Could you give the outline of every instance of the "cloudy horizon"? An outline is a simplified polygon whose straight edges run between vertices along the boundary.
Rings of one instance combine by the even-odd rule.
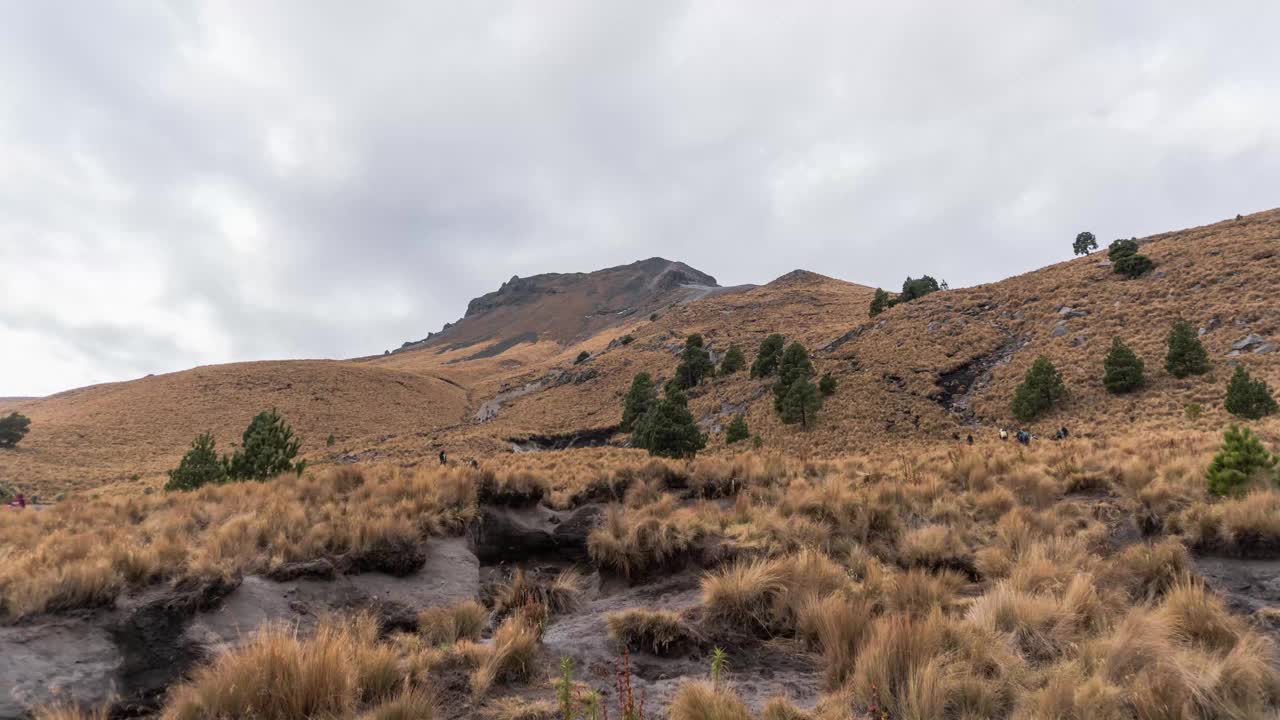
[[[1101,242],[1204,224],[1273,207],[1280,176],[1279,4],[1243,2],[1204,6],[1185,2],[1080,3],[1065,11],[1027,2],[865,4],[607,3],[569,0],[543,3],[105,2],[79,4],[9,3],[0,15],[0,396],[36,395],[222,361],[373,355],[461,317],[468,301],[515,275],[593,270],[655,256],[683,261],[728,285],[765,282],[797,267],[887,289],[924,272],[958,287],[993,281],[1068,258],[1076,231],[1091,230]]]

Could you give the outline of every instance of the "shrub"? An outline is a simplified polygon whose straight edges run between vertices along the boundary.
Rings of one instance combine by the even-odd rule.
[[[0,448],[13,448],[28,432],[30,424],[30,419],[16,412],[12,412],[7,416],[0,419]]]
[[[744,354],[739,346],[734,345],[729,348],[721,362],[718,374],[721,376],[727,376],[735,373],[741,370],[745,365],[745,358]]]
[[[1194,421],[1199,419],[1203,413],[1203,407],[1198,403],[1192,402],[1187,404],[1184,409],[1185,415],[1188,420]]]
[[[754,378],[771,376],[776,372],[783,350],[785,342],[784,337],[779,334],[771,334],[762,341],[756,358],[751,367],[750,375]]]
[[[326,441],[326,447],[331,447],[335,444],[336,440],[335,436],[332,433],[327,436]]]
[[[675,380],[685,389],[695,387],[705,378],[713,374],[715,368],[705,347],[703,337],[695,333],[687,337],[681,360],[676,369]]]
[[[1253,379],[1243,366],[1238,366],[1228,385],[1224,406],[1231,414],[1247,419],[1255,420],[1274,413],[1277,409],[1277,404],[1266,382],[1260,379]]]
[[[628,345],[634,342],[634,337],[629,334],[623,336],[619,339],[619,343],[624,346]]]
[[[1117,239],[1110,244],[1108,248],[1108,257],[1114,263],[1122,258],[1132,256],[1137,254],[1139,247],[1136,239]]]
[[[657,402],[636,422],[633,437],[633,445],[648,450],[651,455],[676,458],[691,457],[704,448],[706,440],[689,410],[686,396],[677,389],[668,385],[663,399]]]
[[[875,317],[887,309],[897,303],[887,292],[880,288],[876,288],[873,298],[870,304],[869,313],[870,317]]]
[[[216,484],[226,482],[228,478],[226,466],[217,456],[214,438],[207,432],[196,437],[187,453],[183,456],[178,467],[168,471],[169,480],[163,488],[168,491],[193,490],[208,484]]]
[[[591,357],[588,351],[582,350],[577,356],[574,361],[574,365],[580,364],[584,362]]]
[[[650,375],[644,371],[634,377],[630,388],[624,398],[624,405],[622,419],[620,426],[621,432],[630,432],[634,429],[635,423],[649,411],[657,401],[657,396],[654,384]]]
[[[1088,255],[1091,251],[1098,248],[1098,244],[1095,236],[1090,232],[1085,231],[1078,234],[1073,244],[1073,251],[1075,255]]]
[[[1016,390],[1012,403],[1012,411],[1017,418],[1024,421],[1030,421],[1049,411],[1066,397],[1066,389],[1058,370],[1046,356],[1040,356],[1035,361]]]
[[[304,468],[304,462],[292,463],[299,449],[300,440],[294,437],[293,432],[276,410],[258,413],[243,434],[241,446],[228,461],[227,474],[230,480],[264,480],[289,471],[301,474]]]
[[[738,414],[731,420],[726,429],[725,440],[727,444],[733,444],[749,438],[749,430],[744,415]]]
[[[1207,372],[1210,366],[1207,352],[1190,324],[1184,321],[1178,321],[1173,324],[1168,337],[1165,368],[1173,377],[1182,378]]]
[[[1124,256],[1114,261],[1113,266],[1113,271],[1131,278],[1139,277],[1152,269],[1155,265],[1147,256],[1138,254]]]
[[[821,377],[818,386],[819,390],[823,396],[830,396],[834,394],[837,388],[837,380],[828,373],[824,373]]]
[[[1256,435],[1247,428],[1239,428],[1233,425],[1225,431],[1223,446],[1212,462],[1207,472],[1207,479],[1210,492],[1217,496],[1242,494],[1252,479],[1260,475],[1272,476],[1277,463],[1277,457],[1266,450]]]
[[[1115,337],[1110,350],[1104,360],[1104,368],[1105,372],[1103,382],[1107,391],[1113,394],[1123,394],[1137,389],[1144,384],[1144,363],[1119,337]]]

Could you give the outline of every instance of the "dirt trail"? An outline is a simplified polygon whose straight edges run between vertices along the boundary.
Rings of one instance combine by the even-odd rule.
[[[1280,559],[1253,560],[1210,556],[1195,557],[1195,567],[1214,590],[1223,596],[1230,609],[1259,621],[1259,625],[1280,639]]]

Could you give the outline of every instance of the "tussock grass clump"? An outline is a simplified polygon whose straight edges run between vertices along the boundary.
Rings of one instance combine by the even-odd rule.
[[[398,468],[342,469],[297,475],[289,473],[267,482],[209,486],[190,492],[91,498],[78,495],[38,512],[8,513],[0,517],[0,610],[7,621],[38,613],[109,604],[120,592],[166,578],[210,578],[264,572],[279,563],[343,557],[353,571],[380,570],[401,574],[415,570],[424,559],[418,543],[426,537],[459,532],[476,512],[474,477],[463,470],[430,468],[407,474]]]
[[[812,715],[798,708],[785,697],[773,697],[767,701],[760,714],[760,720],[810,720]]]
[[[809,645],[822,653],[825,679],[829,688],[836,688],[844,684],[852,672],[857,655],[869,632],[874,614],[873,604],[866,598],[840,593],[833,593],[825,596],[807,598],[799,608],[798,624],[799,634],[808,641]]]
[[[478,640],[488,622],[488,612],[483,605],[473,600],[466,600],[451,606],[425,609],[418,614],[418,632],[428,644],[435,645],[451,645],[460,640]]]
[[[91,709],[86,709],[70,703],[55,703],[51,705],[37,707],[32,712],[32,720],[108,720],[110,716],[109,706],[102,706]]]
[[[740,561],[705,576],[702,581],[702,599],[707,621],[728,628],[750,629],[763,634],[795,633],[801,608],[809,599],[843,590],[850,586],[850,579],[845,570],[824,554],[810,549],[795,554],[776,558]]]
[[[934,570],[948,569],[963,573],[976,579],[979,573],[975,567],[974,560],[962,535],[954,528],[942,525],[928,525],[910,531],[903,537],[899,553],[899,563],[908,568],[926,568]]]
[[[672,720],[753,720],[752,716],[745,704],[737,694],[726,688],[704,681],[695,681],[683,684],[677,692],[671,703],[668,717]]]
[[[702,636],[675,612],[664,610],[629,609],[621,612],[608,614],[607,618],[610,634],[619,645],[632,651],[649,653],[660,656],[676,656],[685,654],[702,644]]]
[[[588,551],[591,559],[601,567],[631,578],[652,570],[670,565],[689,557],[696,543],[705,533],[705,528],[694,511],[688,508],[676,508],[674,498],[665,495],[663,500],[627,511],[614,507],[606,513],[602,524],[591,532],[588,538]]]
[[[253,717],[267,720],[344,715],[391,698],[401,685],[402,676],[396,668],[395,655],[388,646],[376,644],[377,621],[367,614],[344,620],[332,618],[322,622],[312,639],[299,639],[291,630],[277,625],[260,631],[243,648],[220,656],[194,673],[190,681],[175,689],[162,716],[168,720],[208,720],[233,717]]]
[[[539,636],[538,630],[519,616],[513,616],[506,619],[494,633],[491,644],[476,654],[477,665],[471,676],[471,690],[476,697],[484,695],[497,682],[518,682],[528,680],[533,674],[538,651],[537,645]]]
[[[400,694],[389,699],[358,716],[356,720],[431,720],[436,714],[436,698],[428,691],[420,687],[410,687],[403,690]]]
[[[1163,595],[1190,571],[1190,560],[1184,546],[1176,540],[1167,540],[1156,543],[1131,545],[1111,560],[1109,573],[1112,579],[1127,592],[1134,601],[1150,601]]]
[[[478,503],[515,507],[529,507],[537,504],[550,493],[550,485],[544,476],[526,470],[496,471],[485,469],[479,473],[476,485]]]
[[[494,596],[494,611],[500,617],[522,608],[532,605],[541,605],[549,614],[562,614],[571,612],[582,605],[585,580],[578,571],[571,568],[563,570],[548,580],[518,567],[505,583],[498,586]]]

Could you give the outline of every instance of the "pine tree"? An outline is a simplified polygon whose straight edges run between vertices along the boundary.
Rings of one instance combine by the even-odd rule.
[[[694,387],[714,372],[715,368],[705,347],[702,335],[695,333],[687,337],[680,364],[677,367],[675,377],[682,387],[686,389]]]
[[[801,376],[791,383],[781,404],[781,418],[784,423],[798,423],[805,428],[811,427],[817,421],[817,414],[822,405],[822,398],[817,388],[807,376]]]
[[[1104,385],[1108,392],[1115,394],[1123,394],[1139,388],[1144,384],[1144,363],[1118,336],[1113,338],[1113,342],[1110,350],[1104,360]]]
[[[785,343],[784,337],[779,334],[771,334],[762,341],[756,358],[752,365],[750,373],[752,378],[767,377],[773,375],[776,371]]]
[[[778,365],[778,379],[773,388],[776,412],[782,412],[784,399],[789,391],[792,384],[801,379],[807,379],[811,377],[814,371],[806,349],[800,342],[792,342],[786,349]]]
[[[1206,373],[1210,368],[1208,354],[1191,325],[1184,321],[1178,321],[1173,324],[1168,338],[1165,368],[1173,376],[1179,378]]]
[[[823,396],[830,396],[834,394],[837,388],[837,380],[828,373],[824,373],[821,377],[818,386],[819,390]]]
[[[721,376],[727,376],[735,373],[741,370],[745,365],[745,356],[740,347],[735,344],[729,348],[721,362],[718,374]]]
[[[647,413],[637,421],[633,435],[633,445],[647,450],[651,455],[675,458],[692,457],[705,446],[706,440],[688,408],[686,395],[669,383],[664,397],[653,405]]]
[[[1259,439],[1247,428],[1242,429],[1232,425],[1225,433],[1222,449],[1214,458],[1206,473],[1210,492],[1216,496],[1242,494],[1255,477],[1266,476],[1268,480],[1275,481],[1274,470],[1277,464],[1277,457],[1265,450]]]
[[[243,434],[241,448],[236,451],[228,463],[228,477],[234,480],[265,480],[283,473],[292,471],[301,474],[304,468],[304,462],[292,463],[300,447],[300,440],[294,437],[293,432],[276,410],[258,413]]]
[[[187,453],[183,456],[178,467],[168,471],[169,480],[163,488],[167,491],[184,491],[193,490],[208,484],[219,484],[227,481],[227,471],[225,463],[218,458],[215,448],[215,442],[211,434],[207,432],[196,437]]]
[[[1255,420],[1276,412],[1277,404],[1267,383],[1261,379],[1254,379],[1243,366],[1238,366],[1228,385],[1224,406],[1231,414],[1247,419]]]
[[[1073,250],[1075,255],[1088,255],[1091,251],[1098,248],[1098,244],[1094,235],[1090,232],[1085,231],[1078,234],[1073,245]]]
[[[914,300],[941,289],[937,280],[931,276],[925,275],[918,279],[914,279],[909,277],[903,282],[902,291],[897,299],[900,302],[908,302]]]
[[[747,423],[743,415],[737,414],[730,422],[726,428],[725,439],[727,444],[733,444],[740,441],[748,439],[750,435]]]
[[[874,317],[890,307],[894,304],[889,294],[881,288],[876,288],[870,307],[869,313],[870,317]]]
[[[657,392],[651,376],[646,371],[637,374],[624,398],[624,405],[622,419],[620,426],[621,432],[631,432],[634,428],[635,424],[657,401]]]
[[[29,431],[30,422],[29,418],[16,412],[11,412],[8,416],[0,417],[0,448],[14,448]]]
[[[1039,356],[1028,371],[1023,381],[1016,390],[1012,403],[1012,411],[1017,418],[1024,421],[1030,421],[1049,411],[1066,396],[1066,389],[1058,370],[1046,356]]]

